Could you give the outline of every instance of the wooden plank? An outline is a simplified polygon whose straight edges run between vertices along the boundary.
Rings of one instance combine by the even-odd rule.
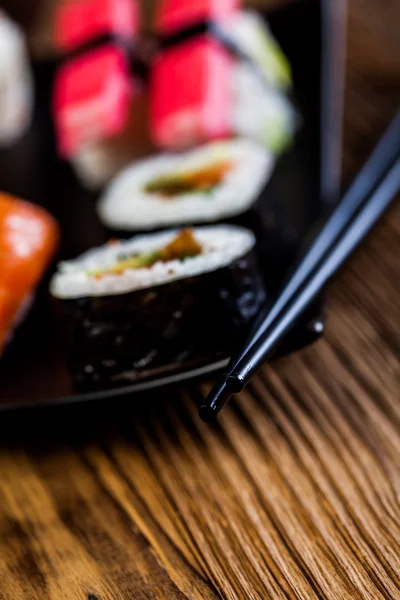
[[[329,323],[325,338],[309,349],[265,367],[241,396],[225,412],[219,424],[211,428],[197,420],[196,405],[209,386],[204,385],[187,393],[158,393],[145,404],[98,404],[2,418],[0,429],[0,600],[253,599],[393,600],[400,597],[399,553],[400,549],[400,333],[399,300],[400,206],[395,206],[336,281],[329,295]],[[350,0],[349,66],[346,111],[346,173],[349,177],[365,158],[400,99],[399,3]]]

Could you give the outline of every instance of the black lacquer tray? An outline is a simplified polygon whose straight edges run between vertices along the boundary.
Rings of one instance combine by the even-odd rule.
[[[305,243],[318,216],[332,209],[337,200],[340,182],[341,115],[343,82],[343,19],[341,2],[301,0],[265,15],[273,32],[291,62],[294,79],[294,98],[302,119],[302,126],[290,151],[281,158],[270,182],[255,208],[236,222],[252,228],[257,235],[259,255],[269,294],[273,296]],[[0,362],[0,410],[109,398],[148,390],[214,373],[225,366],[229,357],[208,357],[177,365],[170,365],[163,371],[122,387],[81,394],[75,393],[66,366],[65,356],[47,290],[48,281],[44,281],[38,292],[33,310]],[[97,219],[95,211],[95,196],[81,187],[68,166],[57,159],[49,108],[51,82],[56,65],[49,63],[34,65],[36,80],[36,110],[34,124],[25,138],[11,150],[0,152],[0,188],[48,207],[60,222],[63,238],[59,259],[72,258],[91,247],[104,243],[111,235]],[[288,353],[311,343],[323,332],[322,300],[314,307],[281,348],[281,353]]]

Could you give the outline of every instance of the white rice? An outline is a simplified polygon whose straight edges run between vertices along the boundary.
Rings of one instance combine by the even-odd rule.
[[[7,146],[18,140],[25,132],[31,120],[33,100],[33,82],[29,64],[27,51],[24,37],[19,27],[0,10],[0,145]]]
[[[117,262],[120,256],[154,251],[166,245],[178,234],[177,230],[154,234],[142,235],[129,240],[91,250],[75,260],[59,264],[58,271],[53,278],[50,285],[51,295],[61,299],[68,299],[93,296],[103,296],[116,295],[167,283],[173,281],[214,271],[227,266],[244,255],[254,247],[255,241],[253,233],[244,228],[225,225],[199,228],[194,229],[194,235],[203,248],[203,254],[188,258],[183,261],[177,260],[156,263],[150,267],[126,270],[122,275],[105,274],[100,278],[91,277],[88,272],[110,268]]]
[[[236,44],[242,51],[258,65],[270,85],[283,89],[291,87],[291,67],[286,57],[271,32],[265,19],[257,12],[250,10],[241,10],[234,13],[230,19],[220,25],[224,34]]]
[[[257,141],[275,153],[281,152],[289,142],[297,125],[297,116],[291,104],[284,94],[278,90],[267,85],[251,64],[244,61],[235,66],[232,80],[234,101],[232,109],[232,128],[238,135],[251,138]]]
[[[233,41],[253,62],[239,59],[233,69],[232,80],[232,96],[233,100],[231,119],[231,127],[236,135],[252,139],[264,145],[275,153],[280,153],[288,144],[297,125],[297,114],[283,91],[291,87],[291,68],[289,62],[271,33],[266,21],[255,11],[238,11],[221,26],[226,37]]]
[[[88,143],[78,149],[74,156],[70,160],[79,179],[84,186],[90,190],[98,190],[109,182],[128,163],[125,148],[119,149],[117,144],[107,144],[107,140]]]
[[[154,229],[174,225],[211,222],[236,215],[246,211],[256,200],[269,178],[276,159],[271,152],[255,142],[245,139],[214,142],[186,153],[178,154],[163,154],[141,161],[127,168],[112,182],[99,202],[98,211],[101,220],[107,225],[116,229],[135,230]],[[164,198],[158,194],[146,192],[144,188],[152,179],[175,172],[182,172],[201,167],[219,159],[226,159],[233,162],[234,166],[225,176],[222,182],[210,192],[201,192],[180,194],[172,198]]]
[[[111,153],[99,143],[88,144],[78,150],[74,156],[70,160],[79,179],[85,187],[91,190],[98,189],[109,181],[118,171],[113,163]]]

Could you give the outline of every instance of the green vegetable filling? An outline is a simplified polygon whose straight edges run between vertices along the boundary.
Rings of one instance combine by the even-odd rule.
[[[101,279],[105,275],[118,275],[122,274],[127,270],[144,268],[148,268],[158,262],[168,262],[174,260],[184,260],[188,258],[194,257],[202,253],[202,247],[196,239],[191,229],[188,228],[183,230],[170,242],[163,247],[156,251],[138,254],[118,260],[115,264],[107,268],[94,271],[89,271],[88,275],[97,279]]]

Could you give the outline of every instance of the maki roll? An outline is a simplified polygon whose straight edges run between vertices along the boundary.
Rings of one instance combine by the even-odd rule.
[[[0,194],[0,356],[11,336],[12,332],[25,315],[29,308],[36,288],[56,250],[59,238],[58,226],[52,217],[43,209],[26,202],[5,194]]]
[[[289,62],[271,33],[266,21],[254,11],[239,11],[221,25],[222,36],[235,48],[239,48],[242,58],[236,61],[231,80],[232,93],[235,100],[232,105],[231,128],[237,135],[247,136],[258,141],[278,154],[289,145],[298,121],[298,117],[287,96],[291,88],[291,68]]]
[[[257,198],[268,180],[275,162],[274,155],[264,147],[250,140],[237,139],[230,141],[214,142],[186,153],[178,154],[162,154],[139,162],[125,169],[111,184],[99,202],[98,210],[101,220],[112,229],[132,230],[155,229],[173,225],[212,222],[246,212]]]
[[[0,142],[0,146],[7,146],[17,141],[23,136],[31,121],[33,102],[33,80],[28,59],[28,54],[24,37],[19,27],[0,10]]]
[[[72,377],[79,388],[89,389],[121,383],[171,371],[186,363],[196,364],[230,353],[234,345],[257,313],[265,297],[262,280],[258,271],[253,251],[255,242],[253,234],[246,229],[229,226],[208,227],[143,235],[128,241],[113,243],[91,251],[73,261],[61,264],[51,283],[51,294],[59,301],[59,308],[64,325]]]
[[[277,42],[274,38],[266,21],[260,14],[252,10],[240,10],[233,13],[219,25],[222,36],[235,48],[239,49],[248,60],[253,61],[253,65],[262,72],[265,79],[270,85],[283,91],[289,90],[292,85],[291,67],[285,55]]]
[[[291,138],[296,122],[295,112],[285,94],[291,84],[291,71],[287,60],[262,18],[257,13],[238,10],[238,2],[213,0],[190,2],[183,0],[164,0],[160,5],[157,27],[161,40],[161,50],[154,61],[150,83],[150,108],[152,140],[161,148],[177,150],[215,139],[235,135],[251,137],[261,142],[277,153],[286,147]]]

